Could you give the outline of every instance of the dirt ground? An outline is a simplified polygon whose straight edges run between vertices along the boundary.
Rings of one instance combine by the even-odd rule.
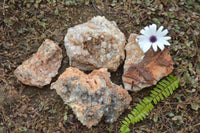
[[[47,38],[59,43],[59,45],[63,50],[63,54],[64,58],[62,62],[62,66],[59,71],[60,75],[69,65],[68,58],[65,51],[63,40],[68,28],[85,22],[97,15],[105,16],[108,20],[115,21],[121,31],[125,34],[127,39],[131,33],[138,33],[144,27],[155,22],[158,26],[162,25],[169,30],[169,35],[173,38],[170,40],[171,46],[167,48],[169,49],[174,61],[174,70],[172,74],[181,79],[179,88],[168,98],[159,103],[145,120],[136,124],[131,126],[131,132],[136,133],[196,133],[200,132],[200,56],[200,0],[163,0],[162,2],[158,0],[144,0],[138,1],[125,0],[121,1],[113,0],[96,1],[70,0],[65,1],[59,0],[49,0],[45,1],[39,0],[2,0],[0,3],[0,93],[0,132],[19,132],[38,133],[42,132],[57,133],[63,132],[70,133],[118,133],[121,125],[121,122],[124,118],[135,106],[139,102],[146,96],[148,96],[152,87],[148,87],[137,93],[130,92],[132,99],[131,106],[119,117],[117,121],[111,124],[106,123],[102,120],[98,125],[89,129],[81,124],[68,106],[64,104],[61,98],[57,95],[55,90],[50,90],[50,84],[41,89],[34,87],[24,85],[18,81],[13,72],[19,65],[37,51],[38,48],[46,38]],[[123,65],[121,65],[117,71],[111,74],[111,78],[114,83],[121,85],[122,81],[121,76],[123,72]],[[53,79],[54,83],[58,76]]]

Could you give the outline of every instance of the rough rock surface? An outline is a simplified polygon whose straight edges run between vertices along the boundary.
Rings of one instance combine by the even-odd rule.
[[[53,77],[56,76],[61,65],[61,62],[63,57],[61,48],[54,42],[48,39],[47,38],[39,48],[37,52],[30,58],[22,63],[14,72],[14,73],[19,80],[23,83],[27,85],[34,86],[41,88],[46,85],[50,83]]]
[[[124,34],[119,30],[115,22],[113,20],[112,22],[108,21],[105,17],[98,16],[93,18],[89,21],[71,28],[69,28],[64,40],[65,44],[66,51],[70,61],[70,65],[78,68],[82,70],[92,70],[102,68],[107,68],[112,71],[116,71],[121,62],[125,59],[124,49],[126,41]]]
[[[112,83],[110,80],[110,74],[105,67],[98,70],[95,70],[91,73],[87,75],[78,69],[76,68],[70,67],[66,69],[66,70],[58,79],[56,82],[52,83],[51,88],[52,89],[56,89],[56,91],[61,97],[64,101],[64,103],[70,106],[77,117],[81,122],[84,126],[85,125],[90,128],[91,127],[98,124],[98,123],[104,115],[105,117],[106,122],[110,122],[111,123],[115,121],[116,121],[119,116],[124,110],[126,108],[129,106],[131,99],[130,95],[128,94],[127,90],[124,89],[117,85]]]
[[[136,41],[137,34],[131,34],[129,38],[128,43],[125,48],[127,55],[124,66],[124,73],[122,77],[125,89],[128,90],[134,91],[138,91],[144,88],[152,85],[157,83],[162,77],[166,76],[173,71],[173,61],[167,49],[160,51],[154,52],[152,48],[147,52],[144,54]]]

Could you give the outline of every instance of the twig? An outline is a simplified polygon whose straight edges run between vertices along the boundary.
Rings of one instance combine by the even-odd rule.
[[[104,14],[106,13],[104,13],[95,5],[93,1],[92,0],[92,5],[95,10],[101,15],[107,16]]]
[[[197,124],[192,127],[200,126],[200,123]]]
[[[5,0],[4,0],[3,5],[3,17],[5,14]]]

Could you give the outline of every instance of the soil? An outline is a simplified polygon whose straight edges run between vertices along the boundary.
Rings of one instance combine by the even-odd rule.
[[[183,133],[188,132],[196,133],[200,132],[200,113],[199,109],[200,103],[200,91],[199,80],[200,76],[199,69],[200,54],[199,45],[200,39],[199,34],[192,34],[199,32],[200,24],[200,18],[199,1],[191,4],[176,2],[171,2],[167,0],[163,2],[157,1],[148,2],[144,1],[134,3],[130,1],[124,2],[118,2],[107,0],[103,2],[99,1],[88,2],[86,1],[72,1],[69,5],[62,1],[40,1],[37,8],[36,1],[6,0],[0,2],[0,30],[1,34],[0,39],[0,132],[25,132],[36,133],[45,132],[87,133],[115,133],[120,132],[121,123],[125,116],[127,116],[135,106],[140,101],[146,96],[148,96],[150,91],[154,86],[146,88],[136,93],[129,92],[133,99],[129,108],[120,116],[116,122],[109,124],[102,119],[98,125],[89,129],[81,124],[68,106],[64,104],[61,98],[57,95],[55,90],[50,90],[50,84],[40,89],[36,87],[23,85],[13,74],[14,70],[24,61],[37,51],[42,42],[47,38],[59,43],[59,45],[63,50],[63,57],[62,65],[57,76],[51,81],[54,82],[63,71],[69,66],[69,62],[64,45],[64,38],[68,28],[85,22],[89,20],[93,17],[99,15],[105,16],[108,20],[116,22],[119,28],[125,35],[127,39],[132,32],[137,33],[148,24],[155,23],[157,19],[152,18],[158,18],[158,24],[170,29],[169,34],[172,38],[172,45],[169,49],[174,61],[174,70],[172,74],[181,78],[181,83],[179,88],[168,98],[158,104],[145,120],[134,125],[130,126],[131,132],[135,132],[139,133],[144,132],[152,133],[157,132]],[[118,85],[122,85],[123,64],[121,64],[117,71],[111,73],[111,80]],[[181,44],[175,44],[176,40]]]

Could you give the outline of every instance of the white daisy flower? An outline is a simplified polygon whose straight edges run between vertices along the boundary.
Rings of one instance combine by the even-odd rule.
[[[155,24],[151,24],[153,25],[147,26],[139,32],[144,35],[139,35],[138,38],[138,42],[140,47],[143,51],[144,53],[148,51],[151,47],[152,46],[155,52],[156,50],[157,52],[157,46],[162,50],[164,50],[164,45],[169,45],[171,44],[167,41],[172,38],[168,36],[164,36],[168,33],[168,30],[167,29],[163,30],[163,26],[161,26],[157,31],[157,27]]]

